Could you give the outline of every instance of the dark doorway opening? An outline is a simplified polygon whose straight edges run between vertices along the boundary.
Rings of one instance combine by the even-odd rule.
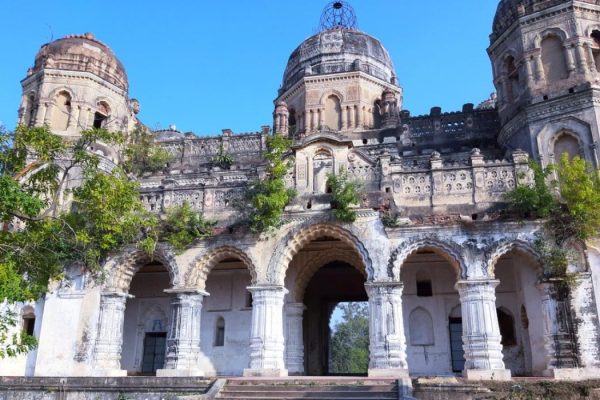
[[[312,277],[305,291],[304,300],[306,307],[305,315],[303,322],[305,373],[314,376],[331,375],[330,368],[330,348],[331,336],[330,319],[335,308],[339,303],[356,302],[367,302],[368,298],[364,287],[365,279],[363,275],[349,264],[342,262],[332,262],[321,267]],[[366,375],[366,369],[364,372],[348,373],[349,376]],[[368,331],[366,340],[368,341]]]
[[[166,347],[166,332],[154,332],[145,334],[143,351],[142,368],[142,374],[154,374],[158,369],[162,369],[164,366]]]
[[[453,372],[459,373],[463,371],[465,362],[464,355],[463,345],[462,340],[462,318],[457,318],[449,317],[449,328],[450,340],[451,356],[452,368]]]

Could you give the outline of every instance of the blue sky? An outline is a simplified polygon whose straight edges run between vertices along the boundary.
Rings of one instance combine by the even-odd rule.
[[[41,44],[68,34],[90,32],[110,46],[124,64],[129,77],[131,97],[139,98],[142,109],[140,117],[149,127],[156,128],[176,124],[179,129],[202,135],[219,134],[224,127],[238,132],[257,131],[262,124],[271,124],[273,104],[289,54],[305,38],[316,32],[320,15],[326,1],[222,0],[120,1],[0,0],[0,120],[9,128],[14,128],[20,96],[20,83]],[[467,102],[477,103],[487,98],[493,90],[490,64],[486,52],[497,0],[436,0],[430,1],[384,0],[355,0],[350,2],[355,8],[360,29],[380,39],[392,56],[400,82],[405,92],[404,107],[414,115],[428,113],[431,106],[441,106],[444,111],[458,110]]]

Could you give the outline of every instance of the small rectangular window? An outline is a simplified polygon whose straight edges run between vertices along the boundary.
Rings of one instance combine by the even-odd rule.
[[[420,297],[431,297],[432,295],[432,282],[429,280],[426,280],[422,281],[417,281],[417,296]]]

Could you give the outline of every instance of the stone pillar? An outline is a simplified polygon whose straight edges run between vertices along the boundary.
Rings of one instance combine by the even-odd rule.
[[[533,69],[532,65],[533,59],[528,57],[526,57],[524,61],[525,65],[526,74],[527,78],[527,82],[530,83],[533,79]]]
[[[576,283],[571,290],[571,308],[577,321],[576,337],[579,356],[579,361],[580,367],[588,369],[595,369],[595,375],[600,377],[600,348],[598,344],[600,343],[600,325],[598,315],[598,310],[594,300],[595,298],[591,272],[582,272],[576,274]]]
[[[551,280],[542,282],[537,285],[541,293],[542,301],[543,330],[545,339],[546,359],[546,369],[543,375],[558,378],[564,378],[561,369],[572,369],[577,367],[577,362],[575,354],[574,344],[571,338],[571,329],[568,314],[568,308],[563,296],[561,294],[561,280],[549,279]]]
[[[171,303],[171,315],[170,324],[167,341],[167,350],[164,369],[157,370],[157,376],[169,377],[188,376],[202,376],[205,374],[198,368],[198,359],[200,352],[201,312],[203,297],[208,295],[208,293],[195,290],[185,289],[169,289],[164,291],[173,295]]]
[[[81,109],[81,105],[77,105],[77,106],[72,107],[71,115],[69,116],[68,125],[68,129],[70,130],[77,129],[78,122]]]
[[[540,52],[535,56],[536,72],[536,78],[538,82],[542,82],[545,81],[545,77],[542,59],[541,53],[541,49]]]
[[[500,281],[483,279],[484,280],[466,280],[458,281],[455,286],[460,295],[463,331],[463,345],[465,356],[465,369],[463,373],[466,378],[471,380],[510,380],[511,376],[510,370],[505,369],[502,352],[501,338],[497,316],[495,289]]]
[[[303,332],[303,313],[306,308],[303,303],[289,303],[285,305],[287,334],[285,346],[285,356],[287,369],[290,375],[304,375],[304,355]]]
[[[250,347],[250,367],[244,370],[244,376],[272,376],[276,377],[287,376],[288,371],[285,369],[284,360],[283,310],[283,300],[287,290],[281,286],[260,286],[248,287],[253,299]]]
[[[587,72],[588,68],[585,56],[585,52],[583,47],[583,43],[579,42],[578,42],[575,47],[577,62],[580,71],[584,74]]]
[[[355,110],[355,106],[350,106],[348,110],[348,118],[349,124],[348,128],[350,129],[354,129],[355,127],[355,116],[356,112]]]
[[[408,368],[406,358],[406,343],[402,312],[402,298],[403,284],[399,282],[373,282],[364,284],[369,298],[369,335],[370,343],[369,347],[370,355],[368,374],[371,377],[385,377],[408,378]]]
[[[346,108],[345,106],[341,108],[341,130],[346,130],[347,128],[347,115],[348,113]]]
[[[123,336],[124,315],[126,302],[127,299],[133,297],[129,294],[116,292],[107,292],[101,294],[98,326],[94,352],[94,359],[93,374],[96,376],[126,376],[128,371],[122,370],[120,365]]]
[[[358,109],[357,126],[357,127],[362,128],[363,128],[365,123],[364,120],[364,108],[359,105]]]
[[[318,123],[317,130],[322,130],[325,124],[324,117],[324,109],[319,108],[317,111],[318,113]]]
[[[316,112],[315,110],[311,110],[310,113],[310,131],[312,132],[316,131]]]
[[[572,49],[570,45],[565,45],[564,48],[567,64],[567,68],[570,76],[573,72],[574,72],[576,67],[573,54]]]
[[[585,45],[587,46],[586,47],[588,59],[588,64],[589,70],[593,73],[594,73],[598,72],[596,67],[595,60],[593,52],[593,50],[590,44],[589,43]]]

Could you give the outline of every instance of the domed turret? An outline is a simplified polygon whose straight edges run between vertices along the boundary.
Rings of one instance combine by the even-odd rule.
[[[343,29],[334,29],[321,32],[305,40],[291,54],[284,73],[282,90],[287,90],[305,76],[338,73],[356,71],[362,71],[374,77],[395,85],[396,81],[394,67],[388,52],[377,39],[365,33],[359,31]]]
[[[379,40],[357,29],[356,17],[351,7],[344,1],[333,1],[326,6],[321,19],[321,31],[305,40],[292,52],[287,63],[278,97],[275,101],[276,106],[282,100],[288,105],[290,134],[308,134],[320,131],[339,132],[381,128],[381,95],[386,90],[393,92],[398,100],[397,105],[401,108],[402,90],[398,85],[393,65],[388,52]]]
[[[55,133],[66,136],[76,136],[82,130],[94,127],[126,132],[135,124],[135,115],[139,108],[137,101],[130,102],[128,96],[128,80],[124,67],[109,47],[97,39],[90,32],[83,35],[69,35],[42,46],[35,57],[34,66],[28,70],[27,76],[22,82],[23,94],[19,115],[19,123],[27,125],[48,125]]]
[[[128,89],[128,82],[126,73],[122,64],[117,58],[109,47],[95,38],[93,34],[89,33],[82,35],[69,35],[47,44],[43,45],[36,55],[34,66],[29,73],[33,74],[45,68],[52,69],[75,71],[83,71],[90,72],[124,90]]]
[[[568,0],[500,0],[493,22],[493,30],[491,36],[492,41],[496,40],[509,27],[520,17],[528,15],[562,3],[568,2]]]

